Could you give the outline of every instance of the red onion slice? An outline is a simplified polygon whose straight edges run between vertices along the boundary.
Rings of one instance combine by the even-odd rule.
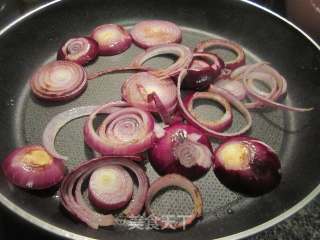
[[[51,101],[65,101],[70,100],[81,94],[85,89],[87,85],[87,76],[86,72],[83,67],[73,62],[67,61],[54,61],[39,68],[32,76],[29,82],[32,90],[36,97],[46,100]]]
[[[186,75],[186,71],[184,70],[180,73],[177,84],[177,89],[178,103],[181,110],[188,122],[196,127],[200,129],[210,136],[215,137],[220,139],[232,137],[241,135],[248,131],[251,127],[252,123],[252,119],[250,114],[249,112],[243,104],[235,97],[231,94],[224,90],[213,86],[214,85],[210,85],[209,92],[215,93],[220,95],[223,97],[236,108],[243,115],[247,122],[247,124],[240,130],[234,133],[221,133],[208,128],[195,119],[189,112],[185,107],[181,98],[181,91],[180,91],[183,80]]]
[[[2,169],[4,174],[9,181],[15,185],[23,188],[40,190],[49,188],[59,183],[63,179],[65,172],[65,168],[62,160],[54,157],[49,154],[42,146],[36,145],[29,145],[22,147],[18,148],[13,151],[3,160],[2,165]]]
[[[108,210],[113,210],[121,208],[125,206],[130,200],[132,196],[133,192],[133,182],[131,177],[127,171],[123,168],[119,166],[107,166],[98,169],[93,172],[90,178],[88,189],[89,191],[89,198],[92,204],[97,207],[101,209]]]
[[[248,83],[252,88],[258,95],[266,97],[270,97],[274,96],[277,90],[277,82],[271,75],[261,72],[253,72],[250,74],[250,78],[248,79]],[[254,83],[254,81],[259,81],[263,83],[268,86],[269,90],[269,93],[268,91],[264,91],[258,88]]]
[[[274,107],[285,110],[300,112],[312,111],[314,109],[313,107],[307,108],[301,108],[289,106],[279,103],[264,97],[259,95],[249,86],[246,79],[244,84],[246,89],[248,93],[251,97],[256,99],[265,105],[270,107]]]
[[[231,107],[229,103],[225,98],[221,97],[221,95],[209,92],[195,92],[193,93],[192,93],[188,96],[184,98],[183,102],[185,106],[189,113],[203,125],[210,129],[217,131],[223,131],[231,126],[233,117]],[[195,111],[194,110],[194,101],[198,99],[206,99],[211,100],[215,102],[218,102],[224,109],[224,113],[222,117],[220,119],[216,120],[208,120],[200,119],[200,117],[196,115]]]
[[[43,145],[50,154],[56,158],[62,159],[64,160],[68,160],[68,157],[60,154],[56,151],[54,145],[56,136],[62,127],[69,122],[78,118],[90,115],[92,112],[98,108],[98,106],[80,106],[82,107],[73,108],[58,114],[50,120],[45,129],[42,136],[42,141]],[[104,114],[109,114],[118,111],[123,107],[129,106],[127,103],[119,101],[117,105],[107,109],[100,112]]]
[[[154,119],[149,113],[137,108],[131,107],[124,108],[107,116],[99,128],[98,135],[93,127],[93,120],[95,119],[96,115],[102,112],[115,107],[119,107],[119,102],[112,102],[101,106],[92,113],[90,115],[84,126],[84,132],[85,142],[93,149],[101,154],[110,155],[132,155],[143,152],[150,147],[155,139],[154,126]]]
[[[247,88],[245,83],[245,79],[250,79],[249,81],[252,87],[254,85],[253,81],[259,79],[259,80],[264,82],[265,83],[269,82],[268,86],[269,86],[271,90],[270,93],[262,94],[264,96],[275,101],[279,98],[282,93],[283,89],[284,78],[274,69],[268,66],[267,63],[261,62],[263,63],[258,63],[249,65],[245,70],[242,75],[242,80],[244,84],[244,86],[247,92]],[[245,104],[247,108],[260,108],[264,106],[261,102],[257,101],[253,101]],[[257,91],[257,94],[261,95],[261,91]],[[250,94],[247,95],[253,100]],[[253,87],[255,91],[258,88],[254,87]],[[276,84],[273,84],[275,80]]]
[[[97,58],[98,54],[98,51],[99,47],[97,42],[93,39],[89,37],[80,37],[76,38],[72,38],[68,40],[64,43],[62,45],[59,49],[57,55],[57,60],[65,60],[72,61],[81,65],[84,65],[93,60]]]
[[[169,174],[159,178],[153,182],[150,186],[145,204],[145,208],[147,213],[153,220],[157,224],[163,229],[169,228],[170,229],[177,229],[181,228],[185,229],[185,227],[193,222],[196,218],[200,218],[203,213],[203,204],[201,194],[198,188],[190,181],[186,178],[177,174]],[[183,221],[174,223],[168,224],[159,216],[155,215],[152,211],[151,206],[151,202],[158,192],[171,186],[176,186],[181,188],[188,192],[191,196],[194,203],[194,207],[190,216],[186,217]]]
[[[214,165],[214,172],[218,179],[227,187],[234,191],[253,196],[257,196],[268,192],[275,188],[279,183],[281,179],[281,175],[280,171],[281,165],[278,157],[274,150],[269,146],[261,141],[250,137],[235,137],[237,138],[232,138],[220,145],[216,150],[214,154],[215,158]]]
[[[285,78],[279,73],[274,69],[269,66],[267,62],[261,62],[261,63],[245,65],[240,67],[236,69],[231,73],[230,78],[236,80],[242,80],[244,77],[244,73],[251,75],[252,74],[264,74],[264,81],[267,85],[272,84],[271,90],[271,92],[274,87],[273,86],[274,83],[267,83],[268,80],[265,78],[269,78],[272,82],[277,80],[282,82],[281,93],[278,98],[279,98],[286,95],[287,89],[287,82]],[[260,76],[258,80],[263,80]],[[259,71],[259,72],[252,70],[257,70],[258,67]]]
[[[125,81],[121,88],[122,98],[126,100],[130,105],[140,108],[146,111],[157,112],[159,106],[156,101],[151,101],[148,98],[149,95],[155,93],[168,113],[170,113],[174,111],[177,105],[176,100],[176,86],[171,78],[165,78],[161,79],[147,72],[142,72],[134,74]]]
[[[207,137],[199,130],[188,124],[178,123],[165,128],[165,132],[162,137],[158,139],[149,151],[149,161],[158,174],[162,175],[172,173],[177,173],[187,177],[190,179],[195,180],[203,176],[210,168],[212,164],[212,147]]]
[[[240,81],[228,79],[221,79],[214,84],[214,86],[221,88],[229,92],[235,96],[238,100],[243,100],[246,96],[246,91],[244,87],[242,82]]]
[[[130,35],[129,34],[122,26],[114,24],[105,24],[97,27],[92,31],[91,36],[94,40],[96,40],[99,46],[99,54],[102,55],[116,55],[121,53],[125,51],[131,46],[132,40]]]
[[[182,34],[180,29],[177,25],[173,23],[168,21],[158,20],[146,20],[140,22],[133,27],[130,33],[135,44],[142,48],[147,48],[162,44],[173,43],[177,43],[181,42],[182,38]]]
[[[228,49],[236,53],[237,57],[233,60],[226,62],[225,63],[225,67],[232,70],[237,68],[245,64],[245,54],[241,46],[238,44],[229,40],[221,39],[211,39],[209,40],[203,41],[199,43],[198,44],[195,50],[197,52],[203,52],[207,50],[209,48],[217,47],[218,48],[223,48]]]
[[[84,181],[91,173],[97,169],[108,166],[121,166],[130,169],[136,176],[138,180],[138,190],[126,209],[123,212],[124,215],[129,217],[137,215],[141,212],[146,198],[149,184],[147,176],[140,166],[133,162],[132,160],[136,160],[136,157],[132,156],[115,157],[111,156],[104,156],[104,157],[93,159],[83,163],[76,168],[67,175],[62,182],[60,189],[61,203],[69,213],[92,228],[96,229],[100,226],[107,226],[115,224],[114,217],[110,214],[104,215],[93,210],[84,200],[81,191],[82,186]]]
[[[161,77],[166,77],[173,76],[180,72],[182,69],[187,68],[190,64],[192,60],[193,54],[191,50],[186,46],[179,44],[172,43],[170,44],[165,44],[156,46],[149,48],[144,52],[135,57],[131,65],[134,67],[142,67],[143,63],[152,58],[156,56],[167,54],[171,54],[177,56],[178,60],[174,63],[165,69],[161,69],[151,70],[150,73],[156,76]]]
[[[256,108],[265,106],[274,107],[286,110],[293,111],[301,112],[310,111],[314,108],[300,108],[288,106],[277,102],[276,101],[282,96],[286,93],[286,89],[287,83],[283,76],[276,70],[265,63],[250,64],[247,68],[243,68],[243,73],[238,72],[238,78],[241,78],[244,84],[244,86],[250,98],[256,100],[256,102],[247,103],[245,104],[247,108]],[[254,86],[253,82],[255,79],[259,79],[264,82],[268,84],[271,89],[270,93],[264,94]]]

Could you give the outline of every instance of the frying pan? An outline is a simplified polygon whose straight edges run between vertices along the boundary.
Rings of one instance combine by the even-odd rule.
[[[204,200],[204,217],[193,226],[184,231],[129,230],[124,226],[93,230],[71,219],[60,206],[55,188],[51,191],[38,193],[19,189],[8,183],[0,171],[0,202],[5,206],[26,220],[48,231],[66,238],[81,239],[93,238],[108,239],[240,239],[272,226],[300,209],[320,192],[320,181],[320,140],[319,102],[320,90],[319,76],[320,70],[320,57],[319,46],[298,28],[272,12],[245,1],[222,0],[210,1],[193,1],[171,0],[157,1],[136,0],[132,1],[78,0],[76,1],[55,1],[34,10],[10,24],[0,32],[0,101],[2,113],[0,118],[1,160],[13,148],[30,143],[41,143],[41,134],[47,122],[57,113],[76,106],[98,104],[119,98],[120,85],[127,76],[120,74],[107,76],[89,83],[87,91],[80,97],[66,104],[49,104],[36,100],[30,93],[27,81],[33,71],[43,64],[54,59],[57,48],[64,40],[74,36],[88,34],[95,26],[105,23],[118,23],[128,27],[143,19],[166,19],[174,22],[183,27],[183,43],[192,47],[200,40],[216,37],[224,37],[240,43],[245,49],[249,62],[268,61],[287,78],[289,85],[288,94],[284,102],[296,106],[314,106],[315,110],[308,113],[298,113],[275,110],[253,111],[254,125],[249,134],[263,140],[272,146],[278,153],[282,164],[282,180],[280,186],[269,194],[255,198],[244,197],[230,191],[220,184],[211,171],[196,183],[201,190]],[[90,153],[84,145],[81,134],[83,119],[72,121],[63,128],[57,138],[57,147],[59,151],[70,156],[69,167],[76,165],[79,161],[90,158]],[[169,212],[176,211],[184,212],[190,210],[188,198],[185,194],[176,190],[177,194],[163,194],[155,207],[158,211]],[[87,68],[89,72],[108,66],[128,64],[134,55],[141,51],[136,47],[132,47],[127,53],[110,58],[101,58]],[[147,163],[147,173],[153,181],[157,176]]]

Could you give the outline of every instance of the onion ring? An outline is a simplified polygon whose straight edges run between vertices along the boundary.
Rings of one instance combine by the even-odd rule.
[[[187,96],[183,101],[185,106],[191,115],[196,119],[202,124],[208,128],[219,132],[224,130],[231,126],[233,117],[231,107],[228,101],[220,95],[215,93],[207,92],[195,92]],[[218,120],[210,120],[199,119],[194,111],[193,104],[194,106],[194,101],[198,99],[209,99],[219,103],[225,110],[225,111],[222,117]]]
[[[213,86],[215,85],[210,85],[209,90],[207,91],[218,94],[225,98],[230,103],[239,110],[239,112],[243,115],[247,122],[247,124],[240,130],[234,133],[221,133],[208,128],[195,119],[188,111],[185,107],[181,98],[181,91],[180,91],[183,80],[186,75],[186,70],[184,70],[180,72],[178,79],[177,85],[177,89],[178,103],[181,110],[181,111],[189,123],[205,132],[207,135],[218,138],[219,139],[223,139],[242,135],[250,129],[252,124],[252,118],[249,112],[245,107],[242,102],[241,102],[235,97],[231,94],[224,90],[216,87]]]
[[[75,119],[86,116],[90,115],[94,110],[98,108],[98,106],[80,106],[82,107],[73,108],[69,110],[60,113],[53,117],[46,126],[44,131],[42,135],[42,141],[43,145],[50,154],[56,158],[62,159],[66,161],[69,158],[60,154],[56,151],[54,145],[56,136],[62,127],[69,122]],[[117,111],[121,108],[119,107],[115,107],[111,108],[106,110],[108,111],[102,111],[102,113],[109,114],[113,112]],[[119,101],[119,106],[128,106],[128,104],[122,102],[121,105]]]
[[[86,143],[94,150],[104,155],[133,155],[147,150],[153,143],[156,137],[154,131],[154,119],[149,113],[137,108],[131,107],[124,108],[118,111],[114,112],[107,116],[99,128],[97,135],[93,127],[93,120],[95,119],[96,115],[111,108],[119,107],[119,102],[111,102],[97,108],[94,112],[91,113],[84,126],[84,137]],[[120,107],[125,103],[120,101]]]
[[[149,185],[147,176],[140,166],[135,163],[131,160],[136,160],[136,157],[132,156],[115,157],[113,156],[105,156],[103,157],[90,160],[81,164],[67,175],[62,182],[60,189],[61,203],[69,213],[92,228],[96,229],[100,226],[109,226],[115,224],[115,219],[111,214],[103,215],[91,209],[84,200],[81,191],[84,180],[95,170],[104,166],[117,165],[128,168],[133,171],[137,178],[138,179],[139,187],[136,194],[127,207],[123,212],[124,216],[131,217],[140,213],[143,207],[147,195],[148,185]]]
[[[192,60],[193,54],[189,47],[179,44],[172,43],[170,44],[165,44],[156,46],[149,48],[144,52],[135,57],[131,65],[133,67],[142,67],[143,63],[152,58],[159,55],[168,54],[172,54],[178,56],[178,60],[174,63],[165,69],[159,69],[149,71],[157,77],[167,77],[172,76],[176,74],[181,71],[181,69],[187,68],[190,64]]]
[[[147,213],[153,220],[157,224],[163,229],[169,228],[174,229],[184,228],[188,225],[192,223],[195,219],[201,217],[203,213],[203,204],[201,194],[199,190],[191,181],[184,177],[180,175],[176,174],[169,174],[155,180],[150,186],[146,200],[145,204],[145,208]],[[157,193],[161,190],[171,186],[176,186],[181,188],[187,191],[191,196],[194,203],[194,207],[192,211],[192,214],[185,219],[181,222],[177,222],[169,225],[164,221],[160,217],[153,214],[151,208],[151,204],[152,200]]]
[[[245,54],[241,46],[238,44],[232,41],[224,39],[212,39],[204,41],[203,41],[199,43],[198,44],[195,50],[197,52],[203,52],[207,49],[213,47],[220,47],[231,50],[232,51],[237,54],[237,57],[233,60],[226,62],[225,63],[225,67],[231,70],[233,70],[245,64]]]
[[[228,79],[220,79],[222,80],[218,80],[214,85],[215,86],[223,89],[229,92],[235,96],[238,100],[243,100],[246,96],[246,91],[244,87],[242,82],[240,81]]]

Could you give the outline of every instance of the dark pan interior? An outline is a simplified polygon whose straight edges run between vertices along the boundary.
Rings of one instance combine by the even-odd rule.
[[[250,135],[262,139],[273,147],[278,153],[281,159],[283,178],[279,187],[269,194],[256,198],[243,197],[228,190],[220,184],[211,171],[202,179],[196,182],[203,194],[205,207],[204,218],[186,231],[169,232],[133,230],[129,231],[124,227],[91,230],[84,225],[73,221],[59,208],[59,202],[55,191],[36,193],[15,188],[5,180],[2,172],[0,172],[0,200],[6,199],[27,212],[47,223],[46,228],[56,231],[51,225],[81,235],[102,239],[178,239],[211,239],[231,235],[255,227],[276,217],[293,207],[320,184],[319,168],[320,142],[319,100],[320,92],[319,76],[320,70],[320,54],[317,48],[299,32],[284,22],[265,12],[243,2],[228,0],[204,1],[187,1],[177,0],[153,1],[137,0],[133,1],[77,0],[55,4],[30,16],[2,35],[0,39],[0,104],[2,112],[0,120],[1,160],[13,148],[29,143],[41,143],[41,134],[48,120],[58,113],[76,106],[98,104],[119,99],[120,86],[129,74],[119,74],[107,76],[90,82],[87,91],[80,97],[66,104],[49,104],[41,102],[32,97],[26,82],[34,70],[43,64],[54,59],[58,46],[69,37],[88,34],[95,26],[105,23],[119,23],[128,27],[143,19],[164,19],[172,21],[183,27],[184,44],[194,48],[197,41],[217,36],[227,38],[240,43],[245,49],[249,62],[268,61],[288,79],[289,88],[285,103],[297,106],[314,106],[315,110],[308,113],[296,113],[273,110],[257,111],[253,113],[254,125]],[[90,157],[91,153],[85,148],[82,137],[83,118],[72,122],[64,127],[57,137],[57,149],[71,157],[68,166],[73,166],[78,162]],[[190,205],[183,193],[170,192],[162,196],[155,204],[158,211],[187,213]],[[91,72],[109,66],[128,64],[134,55],[142,50],[133,47],[124,54],[110,58],[102,57],[87,69]],[[147,165],[151,181],[157,177],[156,173]],[[241,124],[241,118],[237,118],[234,128]],[[156,60],[151,64],[157,64]]]

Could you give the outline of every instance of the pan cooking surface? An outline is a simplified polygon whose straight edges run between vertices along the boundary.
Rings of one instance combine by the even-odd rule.
[[[117,227],[110,229],[91,230],[84,225],[73,221],[60,207],[56,190],[43,193],[37,193],[21,190],[10,185],[0,172],[0,193],[11,202],[46,223],[42,226],[58,234],[66,234],[62,230],[85,236],[107,239],[127,239],[135,237],[139,239],[175,239],[179,237],[189,239],[195,238],[210,239],[231,235],[251,228],[274,218],[291,208],[317,187],[320,181],[318,171],[320,163],[317,159],[319,149],[313,149],[319,142],[318,109],[319,84],[316,79],[319,75],[320,63],[319,51],[295,30],[289,27],[283,22],[249,5],[236,1],[220,1],[198,4],[179,1],[165,1],[161,3],[141,1],[124,2],[94,1],[90,4],[85,1],[70,1],[64,4],[57,4],[25,20],[3,35],[0,41],[0,55],[2,91],[1,99],[3,114],[1,120],[2,158],[15,146],[29,144],[40,144],[42,132],[50,119],[58,113],[74,107],[85,105],[96,105],[120,99],[120,87],[130,73],[110,74],[89,82],[87,90],[78,98],[66,104],[46,103],[35,99],[30,93],[27,80],[35,69],[44,64],[55,59],[55,53],[60,43],[72,36],[85,35],[97,25],[110,22],[122,24],[129,28],[138,20],[155,18],[171,20],[183,28],[183,44],[192,48],[201,40],[217,37],[227,38],[241,44],[245,49],[248,63],[268,61],[288,79],[289,88],[285,103],[298,106],[313,106],[317,109],[310,113],[294,113],[277,110],[265,110],[252,112],[253,126],[248,135],[261,139],[273,147],[280,156],[282,166],[283,178],[279,187],[271,193],[258,198],[246,198],[227,189],[216,179],[211,169],[207,175],[194,183],[200,188],[204,201],[204,218],[185,231],[169,232],[132,230],[128,231],[126,227]],[[56,149],[70,158],[66,165],[71,168],[80,162],[93,156],[83,141],[82,128],[85,118],[69,122],[59,133],[56,139]],[[162,214],[189,214],[192,206],[191,200],[185,192],[175,189],[171,189],[158,197],[152,205],[156,212]],[[111,66],[126,66],[141,50],[133,45],[126,53],[112,57],[101,57],[87,68],[89,73]],[[198,102],[197,111],[216,117],[222,111],[204,102]],[[172,61],[164,56],[147,63],[153,66],[164,66]],[[235,112],[235,120],[231,131],[239,128],[244,121],[239,113]],[[151,181],[159,177],[147,162],[147,173]],[[231,57],[229,52],[219,52],[227,57]],[[213,146],[217,145],[217,141],[212,141]]]
[[[42,133],[48,121],[57,114],[73,107],[85,105],[95,105],[116,100],[120,100],[120,89],[122,84],[130,74],[126,73],[124,74],[117,74],[107,75],[89,82],[88,88],[82,96],[71,102],[66,104],[50,104],[39,101],[30,94],[27,86],[25,98],[22,104],[22,112],[17,114],[22,115],[21,131],[17,131],[22,133],[26,143],[36,143],[41,144],[41,139]],[[85,118],[70,123],[61,130],[57,138],[57,150],[67,156],[70,156],[70,161],[66,162],[68,167],[73,167],[78,163],[93,156],[83,142],[83,134],[82,130]],[[197,185],[203,194],[205,213],[210,214],[218,209],[223,208],[226,210],[241,199],[239,195],[232,192],[227,189],[217,180],[211,170],[206,176],[197,181]],[[277,152],[281,151],[281,147],[285,147],[285,143],[282,144],[284,132],[274,125],[270,125],[268,120],[280,126],[290,125],[289,121],[284,120],[284,112],[280,111],[264,111],[253,114],[254,127],[252,129],[250,135],[259,138],[272,145]],[[131,59],[143,50],[133,46],[126,53],[113,57],[100,57],[97,62],[87,68],[90,73],[111,65],[110,60],[114,66],[125,66],[129,64]],[[181,191],[182,194],[174,198],[178,193],[167,195],[159,204],[158,212],[161,212],[161,208],[166,209],[171,209],[168,213],[175,213],[177,208],[183,213],[187,214],[193,205],[185,201],[185,195]],[[200,41],[211,38],[222,37],[205,32],[201,32],[194,29],[184,28],[183,37],[183,44],[193,48]],[[204,102],[199,105],[196,109],[201,113],[207,113],[211,110],[211,117],[217,118],[216,114],[219,114],[219,110],[209,106]],[[235,112],[234,126],[229,130],[233,131],[241,127],[244,121],[239,113]],[[149,65],[160,66],[170,61],[167,58],[163,57],[158,59],[154,59]],[[150,164],[147,164],[148,175],[151,181],[155,180],[158,176],[152,168]],[[246,51],[247,63],[259,61],[251,52]],[[47,60],[54,60],[55,55]],[[219,54],[229,54],[224,51]]]

